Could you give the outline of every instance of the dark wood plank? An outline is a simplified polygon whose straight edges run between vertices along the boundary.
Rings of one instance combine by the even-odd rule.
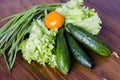
[[[69,73],[70,74],[65,75],[61,73],[56,69],[50,68],[50,66],[42,66],[35,62],[33,62],[30,64],[29,64],[23,59],[21,54],[18,54],[16,59],[14,67],[11,74],[9,74],[7,67],[4,61],[3,56],[0,57],[0,80],[120,80],[120,75],[119,77],[120,71],[119,67],[120,65],[120,59],[115,58],[114,56],[108,57],[103,57],[93,54],[89,52],[91,57],[93,60],[95,64],[95,68],[91,70],[81,65],[76,62],[74,62]],[[100,16],[103,23],[102,22],[102,27],[103,27],[98,37],[102,40],[109,46],[112,51],[116,51],[120,56],[120,28],[119,24],[120,18],[120,0],[85,0],[85,5],[86,5],[92,8],[95,8],[98,13]],[[6,17],[23,11],[30,7],[31,7],[38,4],[47,3],[58,3],[67,2],[67,0],[0,0],[0,20]],[[0,23],[0,27],[4,25],[7,21]]]

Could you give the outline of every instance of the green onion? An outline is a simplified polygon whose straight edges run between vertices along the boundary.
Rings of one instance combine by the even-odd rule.
[[[45,12],[47,12],[54,11],[56,8],[61,6],[61,4],[44,4],[42,5],[38,5],[31,8],[21,13],[8,17],[0,21],[1,22],[7,19],[12,18],[12,19],[1,28],[0,29],[0,55],[3,55],[4,57],[4,59],[8,68],[8,69],[10,72],[13,67],[16,57],[18,50],[19,52],[19,47],[20,43],[24,40],[25,36],[25,35],[29,34],[33,20],[38,19],[36,18],[41,18],[45,16]]]

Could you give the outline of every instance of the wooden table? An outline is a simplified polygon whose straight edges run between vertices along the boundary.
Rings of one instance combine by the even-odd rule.
[[[23,59],[21,54],[18,54],[15,63],[14,67],[11,74],[9,74],[9,73],[3,58],[1,55],[0,60],[0,80],[120,80],[120,60],[113,56],[109,57],[102,57],[94,54],[90,54],[92,55],[91,57],[93,60],[95,64],[95,66],[92,70],[85,67],[84,67],[76,62],[74,62],[69,73],[70,74],[65,75],[61,73],[56,69],[51,68],[48,66],[44,67],[35,62],[33,62],[30,64],[29,64]],[[120,0],[85,0],[85,5],[86,5],[92,8],[95,8],[96,10],[100,16],[103,23],[102,22],[102,27],[103,27],[99,35],[98,36],[102,41],[108,45],[111,50],[117,52],[119,56],[120,54],[120,8]],[[28,8],[38,4],[45,3],[60,3],[67,2],[67,0],[0,0],[0,19],[4,18],[13,14],[21,12]],[[0,22],[0,27],[6,23],[8,21],[1,23]]]

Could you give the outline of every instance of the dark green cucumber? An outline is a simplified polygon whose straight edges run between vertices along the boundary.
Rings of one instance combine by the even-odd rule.
[[[110,49],[100,40],[96,37],[89,33],[83,29],[77,26],[70,23],[69,22],[66,26],[66,28],[77,40],[88,48],[92,50],[96,53],[102,56],[109,56],[111,53]]]
[[[77,61],[81,64],[87,67],[92,68],[93,68],[93,62],[91,60],[82,48],[79,44],[77,40],[72,36],[68,33],[66,31],[66,35],[69,47],[72,54],[76,61]]]
[[[68,45],[72,54],[76,61],[85,66],[89,68],[93,68],[93,66],[94,66],[92,61],[91,60],[82,48],[79,44],[77,40],[72,36],[68,33],[66,31],[66,34]]]
[[[64,33],[64,29],[62,28],[61,28],[58,33],[56,39],[56,60],[58,69],[63,73],[66,74],[68,73],[71,66],[70,65],[71,62],[70,57],[69,51],[67,46]]]

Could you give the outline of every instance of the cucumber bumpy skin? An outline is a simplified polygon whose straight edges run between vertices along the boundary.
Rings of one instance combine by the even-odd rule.
[[[76,39],[71,35],[67,32],[66,31],[66,36],[69,48],[70,48],[71,53],[75,59],[76,61],[85,66],[92,69],[94,66],[92,61],[91,60],[82,48]]]
[[[56,57],[57,67],[62,73],[67,74],[68,73],[71,66],[71,61],[68,47],[65,39],[64,30],[65,29],[61,28],[58,33],[57,35],[56,42]]]
[[[109,56],[111,53],[110,49],[100,40],[96,37],[91,34],[83,29],[77,26],[70,23],[68,23],[67,25],[66,23],[66,28],[70,34],[71,34],[81,43],[85,46],[93,51],[98,54],[102,56]]]

